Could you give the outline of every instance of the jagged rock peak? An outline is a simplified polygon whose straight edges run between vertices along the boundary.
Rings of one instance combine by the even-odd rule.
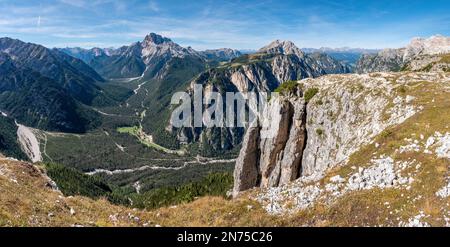
[[[441,35],[435,35],[428,38],[423,38],[417,37],[412,39],[412,41],[408,44],[406,48],[406,52],[405,56],[408,57],[408,55],[415,55],[419,54],[426,55],[430,55],[441,54],[450,52],[450,37],[446,37]]]
[[[154,33],[147,34],[144,40],[145,43],[149,42],[157,45],[165,43],[172,42],[172,40],[168,38],[162,36]]]
[[[260,49],[259,52],[263,53],[276,54],[282,54],[286,55],[293,54],[302,57],[304,56],[304,52],[293,43],[293,42],[289,41],[275,40],[268,45]]]
[[[444,62],[440,62],[443,55],[450,53],[450,37],[446,37],[441,35],[435,35],[428,38],[414,38],[406,47],[398,49],[386,49],[381,51],[377,54],[371,55],[363,55],[358,62],[356,71],[359,73],[364,73],[380,71],[393,71],[406,70],[404,69],[415,71],[423,70],[430,71],[428,70],[445,71],[448,67],[448,63]]]
[[[237,50],[229,48],[220,48],[218,49],[209,49],[199,52],[208,59],[214,59],[220,61],[227,61],[240,56],[243,54]]]
[[[136,49],[141,50],[141,54],[146,64],[149,64],[149,62],[153,57],[164,56],[179,57],[183,57],[187,55],[191,55],[200,56],[197,52],[190,47],[185,48],[181,46],[174,42],[170,39],[154,33],[150,33],[150,34],[146,36],[143,42],[138,46],[133,45]]]

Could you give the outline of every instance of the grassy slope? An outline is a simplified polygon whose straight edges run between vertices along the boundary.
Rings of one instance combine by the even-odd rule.
[[[103,198],[95,200],[81,196],[65,196],[60,192],[53,190],[48,186],[49,182],[43,172],[44,168],[32,165],[28,163],[10,160],[0,157],[0,226],[71,226],[75,225],[94,226],[150,226],[161,225],[164,221],[160,219],[159,211],[145,211],[114,205]],[[174,191],[166,190],[171,195],[167,201],[162,201],[163,205],[171,201],[190,201],[195,196],[204,195],[204,187],[200,183],[193,184],[189,187],[183,186]],[[222,181],[229,184],[228,176],[218,174],[210,177],[211,182]],[[207,197],[209,205],[220,205],[225,200],[220,197]],[[224,192],[208,185],[209,193],[220,195]],[[199,191],[201,194],[195,194],[183,195],[178,192]],[[50,172],[55,173],[58,168],[51,167]],[[156,195],[150,199],[154,200]],[[83,181],[93,182],[83,179]]]

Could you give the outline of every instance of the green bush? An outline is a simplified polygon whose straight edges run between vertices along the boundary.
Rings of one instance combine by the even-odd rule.
[[[283,83],[279,85],[279,87],[274,90],[274,92],[279,93],[283,95],[288,95],[286,94],[292,93],[298,88],[302,88],[302,84],[299,84],[297,81],[291,80],[284,82]]]
[[[317,88],[311,88],[307,90],[304,95],[305,101],[308,102],[319,92],[319,89]]]
[[[317,135],[322,136],[324,132],[322,129],[316,129],[316,131]]]

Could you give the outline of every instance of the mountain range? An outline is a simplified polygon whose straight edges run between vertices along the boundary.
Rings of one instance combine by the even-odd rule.
[[[386,71],[399,71],[403,70],[422,71],[432,71],[436,70],[441,71],[449,70],[447,63],[448,59],[447,55],[450,51],[450,38],[440,35],[436,35],[426,39],[422,38],[414,38],[406,47],[398,49],[386,49],[381,51],[376,54],[367,54],[363,55],[356,66],[356,70],[358,73],[362,73]]]
[[[42,46],[6,38],[0,38],[0,68],[1,72],[0,95],[1,100],[0,107],[4,112],[22,122],[31,126],[47,130],[75,132],[83,132],[99,125],[97,113],[89,109],[86,105],[108,104],[114,101],[102,92],[101,84],[105,82],[102,77],[82,61],[67,55],[55,49],[48,49]]]
[[[170,100],[169,96],[177,90],[186,90],[190,83],[204,83],[215,78],[223,78],[225,84],[234,84],[234,91],[252,90],[251,87],[258,86],[260,91],[272,91],[284,81],[318,76],[333,73],[351,73],[351,67],[323,53],[306,54],[291,42],[277,40],[255,53],[242,55],[239,51],[225,48],[216,50],[196,51],[189,47],[183,48],[169,39],[151,32],[143,41],[115,49],[104,49],[94,48],[90,50],[74,49],[63,49],[61,50],[77,57],[90,59],[85,61],[104,77],[112,79],[125,78],[139,81],[143,87],[137,95],[129,100],[129,104],[136,104],[145,108],[146,114],[141,123],[145,131],[152,134],[157,142],[166,144],[173,148],[178,148],[179,144],[173,142],[188,143],[194,143],[201,139],[200,150],[208,149],[207,153],[223,150],[228,150],[237,146],[241,141],[240,137],[231,138],[228,131],[224,130],[223,136],[224,140],[213,140],[209,137],[201,137],[201,131],[185,130],[187,129],[166,131],[170,114],[169,106]],[[141,93],[145,93],[145,98],[135,103],[134,98],[140,98]],[[242,135],[242,130],[234,132],[238,135]],[[251,88],[242,88],[242,85],[247,85]],[[183,74],[178,74],[183,70]],[[159,121],[154,121],[155,117]]]
[[[415,39],[404,48],[381,50],[350,49],[300,49],[291,41],[276,40],[254,52],[243,52],[228,48],[200,51],[181,46],[166,37],[151,33],[142,40],[119,48],[50,48],[9,38],[0,38],[0,153],[14,158],[0,157],[0,185],[12,189],[25,197],[41,200],[57,197],[75,209],[55,212],[57,216],[75,224],[78,210],[90,213],[79,222],[87,226],[95,219],[114,224],[114,215],[104,217],[100,210],[76,205],[82,203],[111,207],[110,212],[130,212],[127,207],[150,209],[184,203],[179,209],[174,207],[151,213],[139,210],[133,211],[154,222],[169,225],[188,219],[181,211],[192,212],[196,219],[206,215],[220,218],[223,224],[271,225],[278,221],[281,225],[382,225],[395,226],[448,224],[448,160],[450,156],[448,82],[450,39],[443,36]],[[273,139],[263,138],[262,133],[266,127],[248,128],[175,128],[170,125],[170,116],[175,107],[169,103],[174,92],[186,92],[192,95],[195,83],[203,85],[203,93],[220,92],[279,92],[280,96],[271,98],[261,117],[270,122],[269,128],[276,131]],[[39,203],[40,210],[32,217],[21,211],[16,213],[30,225],[37,225],[32,219],[37,214],[43,225],[53,224],[47,206]],[[0,215],[0,223],[20,224],[14,217]],[[37,194],[30,193],[27,181],[38,181]],[[193,202],[197,197],[209,195],[225,197],[232,195],[234,200],[207,197]],[[8,193],[0,193],[0,201],[16,196],[7,189]],[[39,167],[12,158],[42,163]],[[150,224],[133,218],[133,225]],[[23,206],[33,200],[18,198]],[[13,216],[13,209],[6,206],[4,211]],[[218,205],[222,205],[223,213],[217,213]],[[91,198],[67,198],[78,195]],[[228,216],[239,211],[239,217]]]
[[[212,50],[196,51],[189,47],[183,48],[168,38],[163,37],[154,33],[150,33],[143,41],[134,43],[129,46],[124,46],[117,49],[108,48],[104,49],[98,48],[87,49],[77,48],[63,48],[59,50],[67,54],[80,59],[91,66],[103,76],[110,78],[121,78],[144,77],[148,79],[158,75],[166,62],[172,58],[179,58],[190,57],[198,59],[202,59],[214,62],[221,62],[228,61],[241,55],[240,51],[227,48]]]

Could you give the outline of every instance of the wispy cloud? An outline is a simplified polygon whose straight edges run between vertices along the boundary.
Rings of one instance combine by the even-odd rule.
[[[164,0],[42,0],[34,3],[9,0],[1,0],[0,5],[0,35],[6,35],[49,46],[72,45],[86,47],[91,45],[108,47],[127,44],[140,40],[150,32],[160,33],[185,46],[192,46],[197,49],[225,47],[240,48],[258,48],[275,39],[286,39],[294,41],[297,45],[313,47],[328,46],[354,46],[376,48],[387,46],[397,47],[405,44],[410,37],[430,35],[434,33],[450,34],[449,20],[450,14],[445,11],[450,5],[444,1],[435,4],[422,0],[413,1],[407,8],[397,1],[381,0],[377,1],[351,0],[336,1],[332,0],[320,0],[312,2],[304,0],[293,1],[257,0],[244,1],[240,0],[202,0],[196,1],[174,0],[168,1]]]
[[[154,12],[159,12],[160,10],[158,3],[156,1],[150,0],[148,4],[149,9]]]
[[[83,0],[60,0],[61,3],[69,5],[80,8],[85,8],[87,5],[87,1]]]

